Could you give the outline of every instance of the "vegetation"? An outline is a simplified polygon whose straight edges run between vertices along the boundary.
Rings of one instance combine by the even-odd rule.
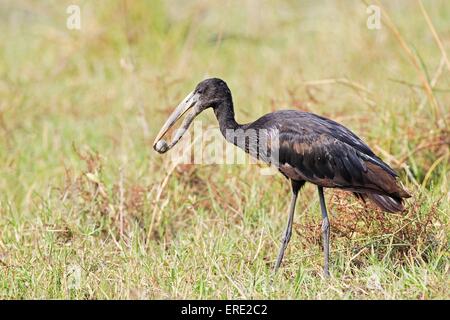
[[[23,1],[8,0],[0,2],[0,298],[68,298],[72,299],[141,298],[419,299],[449,299],[449,291],[450,131],[450,65],[444,51],[450,52],[450,4],[445,0],[415,2],[405,0],[374,2],[383,8],[381,30],[367,28],[367,3],[355,1],[171,1]],[[273,110],[295,108],[310,111],[338,120],[362,137],[382,158],[399,172],[401,180],[412,195],[403,214],[386,214],[364,205],[349,194],[326,189],[331,225],[331,279],[323,279],[319,201],[314,186],[306,186],[299,199],[293,235],[280,272],[273,278],[272,270],[287,217],[290,185],[279,175],[260,175],[260,165],[174,165],[169,156],[159,155],[150,148],[154,137],[173,108],[200,80],[210,76],[223,78],[232,89],[237,119],[245,123]],[[81,7],[81,30],[66,29],[67,6],[74,3]],[[217,126],[212,111],[201,115],[205,125]]]

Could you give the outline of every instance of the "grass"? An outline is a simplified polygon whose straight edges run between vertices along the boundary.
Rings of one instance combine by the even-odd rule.
[[[423,1],[423,7],[406,1],[382,1],[383,7],[395,27],[385,25],[379,30],[366,29],[367,12],[363,2],[267,1],[224,2],[146,1],[4,1],[0,7],[0,298],[102,299],[107,298],[176,298],[387,299],[449,299],[449,136],[450,74],[441,52],[450,48],[450,7],[446,1]],[[224,78],[232,89],[238,121],[246,122],[275,109],[296,108],[328,116],[351,128],[400,173],[404,185],[414,194],[403,214],[384,214],[342,192],[325,190],[331,217],[331,279],[321,278],[322,264],[319,205],[315,189],[309,184],[299,198],[293,236],[282,267],[271,285],[273,265],[285,223],[289,199],[288,183],[280,176],[262,176],[257,165],[172,165],[170,158],[151,151],[152,140],[174,105],[207,75]],[[66,7],[74,2],[81,6],[82,30],[66,29]],[[216,125],[212,112],[201,116],[205,124]]]

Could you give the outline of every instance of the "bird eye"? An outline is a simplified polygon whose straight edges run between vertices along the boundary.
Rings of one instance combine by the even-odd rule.
[[[196,92],[199,94],[203,94],[203,89],[201,89]]]

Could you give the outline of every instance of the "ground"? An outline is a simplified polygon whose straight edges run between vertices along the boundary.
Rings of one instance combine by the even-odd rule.
[[[130,298],[165,298],[396,299],[449,299],[449,220],[450,201],[449,144],[450,66],[443,52],[450,52],[450,6],[447,0],[412,2],[403,0],[374,2],[381,10],[382,25],[374,30],[366,25],[371,12],[363,1],[218,1],[21,1],[5,0],[0,7],[0,298],[64,298],[79,299]],[[404,213],[386,214],[363,204],[348,193],[327,189],[325,193],[330,212],[331,232],[331,279],[322,278],[321,219],[316,188],[307,184],[299,198],[292,239],[280,272],[274,276],[272,270],[287,217],[289,185],[281,175],[262,175],[260,165],[174,164],[170,155],[159,155],[151,149],[154,137],[173,108],[202,78],[215,76],[226,80],[233,94],[237,121],[249,123],[265,113],[286,108],[311,111],[341,122],[363,138],[375,152],[399,172],[401,183],[413,194]],[[68,5],[80,5],[81,29],[67,29]],[[203,125],[219,130],[212,111],[201,115]]]

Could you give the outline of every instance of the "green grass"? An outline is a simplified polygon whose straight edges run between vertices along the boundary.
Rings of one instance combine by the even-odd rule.
[[[427,299],[449,299],[449,227],[450,197],[449,132],[442,119],[450,123],[450,71],[444,68],[433,93],[444,113],[435,116],[423,90],[419,75],[390,29],[367,30],[364,2],[314,1],[233,1],[212,3],[205,1],[7,1],[0,3],[0,298],[69,298],[73,299],[138,298]],[[346,193],[325,190],[331,217],[331,279],[323,280],[319,205],[315,189],[311,185],[304,188],[298,203],[293,235],[281,271],[273,278],[272,269],[287,216],[290,188],[281,176],[262,176],[257,165],[181,165],[171,171],[170,155],[160,156],[151,150],[152,140],[174,106],[201,80],[210,75],[225,79],[233,92],[237,119],[244,123],[273,110],[295,107],[331,117],[352,129],[400,173],[402,182],[413,195],[404,214],[384,214],[363,205]],[[433,79],[442,57],[418,5],[399,0],[382,3],[420,63],[420,71]],[[445,0],[423,2],[445,48],[450,51],[450,5]],[[82,30],[66,30],[66,6],[78,2],[82,10]],[[200,116],[206,125],[217,125],[212,112]],[[348,79],[337,83],[313,82],[324,79]],[[400,80],[417,86],[401,84]]]

